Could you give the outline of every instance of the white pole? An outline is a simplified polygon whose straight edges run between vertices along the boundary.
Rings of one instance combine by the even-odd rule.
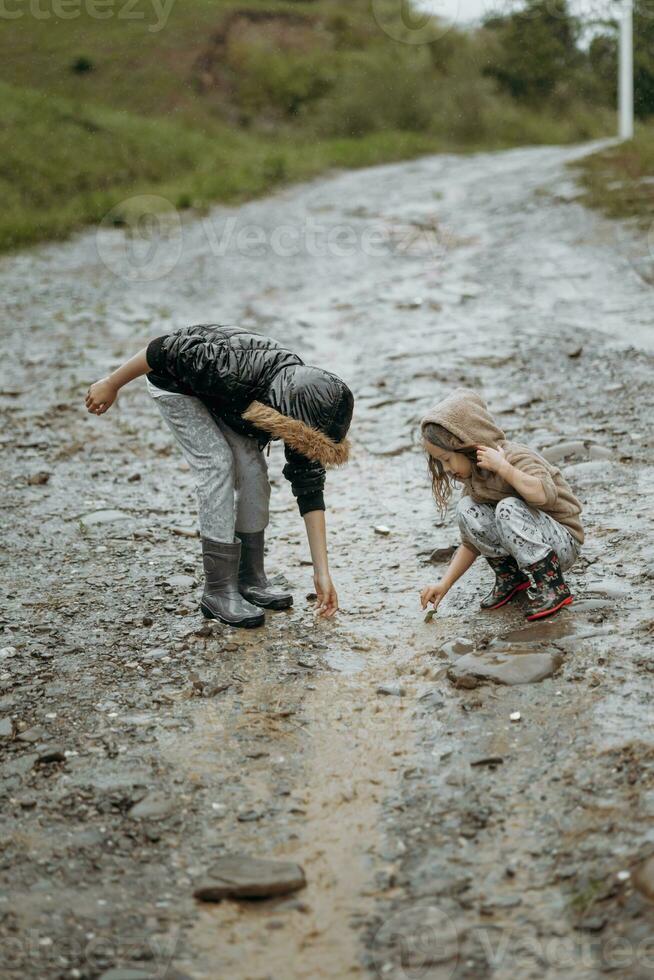
[[[632,0],[622,0],[622,14],[620,20],[619,60],[619,137],[623,140],[629,140],[633,138],[634,127],[633,110],[633,29]]]

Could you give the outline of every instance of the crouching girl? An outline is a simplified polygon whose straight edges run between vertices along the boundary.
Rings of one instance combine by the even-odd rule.
[[[494,586],[481,603],[482,609],[498,609],[526,589],[526,618],[532,620],[548,616],[573,601],[563,574],[577,559],[584,535],[580,519],[581,505],[558,469],[529,447],[507,441],[503,432],[491,417],[482,398],[474,390],[460,388],[456,390],[426,415],[421,424],[423,444],[428,456],[434,496],[441,512],[446,512],[454,482],[463,485],[463,495],[457,505],[456,513],[462,542],[440,583],[425,588],[421,595],[422,608],[431,603],[436,607],[452,586],[471,566],[479,555],[484,556],[495,574]]]
[[[258,626],[264,621],[264,609],[284,609],[292,605],[292,595],[270,589],[264,570],[264,533],[268,523],[270,487],[263,450],[271,439],[281,439],[285,445],[286,464],[283,471],[291,486],[305,523],[313,563],[319,615],[330,616],[338,609],[337,595],[329,573],[324,510],[325,467],[347,462],[349,446],[346,436],[353,412],[353,396],[344,382],[326,370],[305,365],[299,356],[274,341],[236,327],[205,325],[188,327],[157,338],[112,374],[90,386],[86,398],[87,411],[99,415],[108,410],[122,385],[146,373],[149,392],[190,466],[196,485],[205,577],[201,608],[204,615],[238,627]]]

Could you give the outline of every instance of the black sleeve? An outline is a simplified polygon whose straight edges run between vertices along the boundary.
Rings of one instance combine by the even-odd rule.
[[[320,463],[313,461],[290,449],[285,446],[285,454],[287,462],[283,470],[284,477],[291,483],[292,491],[297,500],[301,516],[313,510],[325,510],[324,496],[323,492],[325,483],[325,469]]]
[[[231,346],[223,341],[210,340],[200,334],[179,332],[156,338],[149,343],[146,352],[146,360],[156,375],[167,377],[172,377],[199,395],[211,395],[219,389],[223,379],[238,372],[235,352]]]

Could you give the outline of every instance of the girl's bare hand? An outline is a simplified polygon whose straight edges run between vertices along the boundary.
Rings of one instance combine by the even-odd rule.
[[[423,611],[429,603],[432,603],[435,611],[448,590],[440,583],[435,585],[425,587],[422,591],[421,596],[421,604]]]
[[[477,466],[491,472],[500,473],[507,463],[506,457],[502,448],[495,450],[489,447],[481,446],[477,446]]]
[[[339,607],[337,594],[331,578],[329,574],[315,574],[314,580],[317,597],[316,611],[318,616],[325,618],[330,618],[335,614]]]
[[[106,379],[102,379],[89,387],[85,400],[86,407],[89,413],[100,415],[107,411],[111,407],[117,396],[117,389]]]

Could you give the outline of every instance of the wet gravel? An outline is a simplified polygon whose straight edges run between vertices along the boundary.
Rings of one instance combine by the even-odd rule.
[[[121,279],[122,230],[28,251],[0,261],[6,351],[0,387],[3,537],[0,657],[0,854],[0,953],[7,978],[263,977],[597,977],[609,973],[638,980],[654,973],[650,856],[654,851],[654,744],[651,727],[652,324],[650,287],[639,278],[628,233],[579,207],[565,165],[580,149],[541,148],[462,158],[441,157],[333,177],[185,224],[155,252],[132,255],[146,281]],[[275,336],[343,376],[357,394],[352,463],[327,481],[332,566],[343,609],[335,623],[314,622],[306,541],[274,446],[269,462],[274,487],[268,563],[294,589],[295,607],[247,635],[204,622],[197,611],[201,570],[191,478],[141,385],[133,385],[102,420],[83,411],[85,386],[151,338],[186,322],[239,322]],[[424,409],[458,383],[480,387],[507,431],[556,458],[584,502],[588,541],[570,579],[577,602],[550,623],[525,626],[518,603],[489,616],[477,609],[489,573],[478,563],[426,624],[418,590],[439,575],[455,529],[436,521],[415,428]],[[291,896],[199,904],[192,895],[219,859],[235,851],[300,864],[308,885]],[[534,656],[549,659],[555,672],[537,683],[456,682],[458,660],[493,658],[499,650],[522,681]]]

